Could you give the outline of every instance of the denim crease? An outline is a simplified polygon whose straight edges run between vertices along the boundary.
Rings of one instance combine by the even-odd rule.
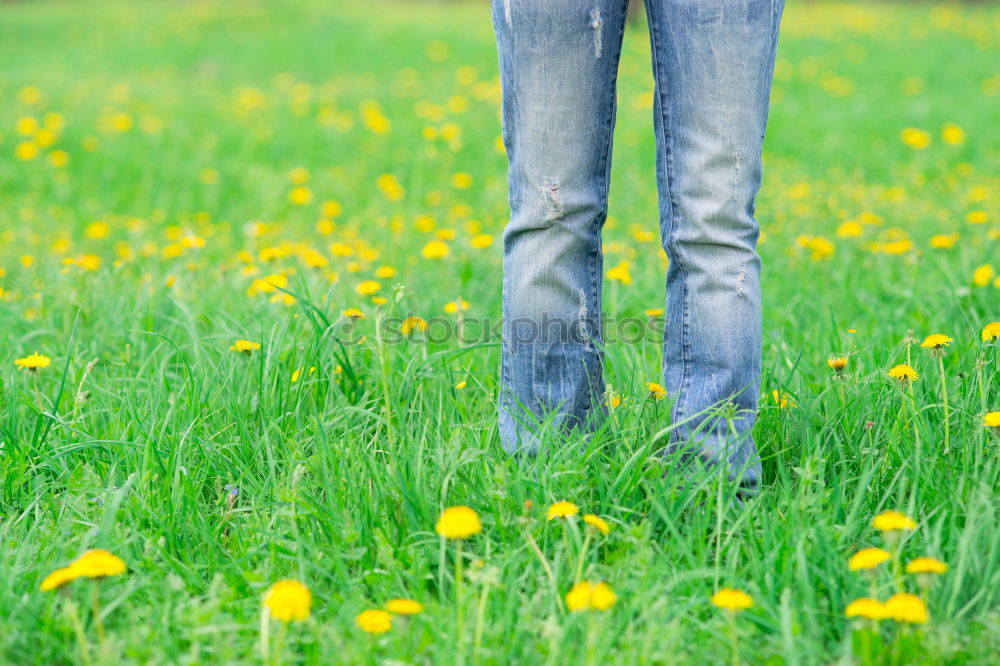
[[[756,248],[759,231],[754,202],[763,176],[762,154],[778,33],[785,0],[646,0],[654,79],[654,128],[661,241],[668,258],[663,356],[663,383],[670,397],[673,428],[666,452],[677,452],[683,460],[726,465],[729,477],[753,488],[760,477],[760,461],[751,433],[756,416],[761,367],[760,260]],[[497,41],[501,89],[502,140],[507,153],[510,220],[504,231],[503,338],[498,414],[501,440],[506,452],[537,453],[543,429],[591,432],[605,417],[601,327],[602,229],[606,220],[613,137],[617,107],[616,83],[628,0],[492,0],[492,18]],[[713,406],[732,404],[725,419]]]

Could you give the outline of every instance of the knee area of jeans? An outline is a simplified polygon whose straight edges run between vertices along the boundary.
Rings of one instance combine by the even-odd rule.
[[[705,286],[712,287],[712,282],[726,277],[757,278],[760,272],[761,260],[755,249],[748,246],[721,246],[713,243],[705,244],[682,244],[674,246],[672,260],[682,266],[687,278],[696,278],[705,282]]]
[[[579,288],[580,295],[562,294],[562,290],[544,290],[537,287],[520,288],[511,284],[507,295],[504,313],[503,339],[508,346],[507,350],[517,354],[526,353],[539,357],[559,357],[580,353],[591,353],[590,344],[602,337],[600,316],[583,288]],[[544,291],[544,298],[538,298],[538,291]]]
[[[593,221],[602,217],[605,211],[605,203],[600,188],[589,182],[581,182],[581,174],[588,174],[596,168],[591,162],[594,156],[574,155],[572,150],[566,150],[559,164],[532,168],[539,173],[520,177],[512,187],[513,195],[512,209],[516,211],[512,216],[505,230],[507,237],[522,231],[550,231],[553,236],[578,237],[589,240],[596,238],[597,225]]]
[[[732,307],[731,296],[747,297],[746,302],[755,306],[759,291],[761,260],[755,249],[748,245],[720,245],[716,243],[692,243],[679,242],[671,247],[671,260],[679,267],[683,268],[682,274],[688,289],[697,294],[705,312],[719,312],[721,325],[734,314],[726,309]]]
[[[678,221],[674,224],[669,237],[670,244],[673,248],[719,259],[757,257],[756,246],[760,231],[759,225],[754,217],[748,214],[746,207],[733,207],[729,209],[723,205],[713,205],[710,210],[706,204],[700,203],[698,205],[678,206],[676,217]]]
[[[714,235],[720,233],[730,236],[755,236],[760,229],[752,213],[763,175],[762,163],[758,154],[736,149],[732,153],[715,160],[699,160],[682,169],[688,173],[677,178],[676,213],[683,222],[682,228],[700,234]]]

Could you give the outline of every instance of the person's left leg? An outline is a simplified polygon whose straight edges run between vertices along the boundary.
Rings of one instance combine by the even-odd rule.
[[[755,419],[760,382],[761,342],[760,260],[755,248],[760,229],[754,217],[756,195],[762,181],[762,150],[778,31],[784,0],[647,0],[656,85],[654,120],[657,138],[657,166],[663,246],[669,259],[663,364],[665,387],[673,400],[671,449],[692,448],[706,464],[726,464],[730,478],[755,488],[760,475],[759,457],[750,432]],[[731,402],[736,409],[727,419],[711,415],[711,407]]]

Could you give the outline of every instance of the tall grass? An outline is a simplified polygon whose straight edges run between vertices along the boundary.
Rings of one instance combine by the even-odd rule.
[[[715,663],[732,659],[730,619],[708,600],[723,585],[748,591],[755,606],[731,619],[744,663],[822,664],[860,660],[856,622],[843,617],[850,600],[898,591],[888,567],[873,578],[848,570],[846,559],[859,548],[884,544],[871,519],[883,509],[900,509],[919,522],[899,545],[901,562],[931,554],[951,566],[925,594],[931,621],[909,629],[884,621],[872,653],[876,663],[991,663],[1000,651],[997,614],[1000,574],[997,437],[983,425],[983,414],[1000,408],[1000,348],[981,341],[981,328],[1000,317],[1000,292],[985,267],[999,270],[996,6],[789,3],[781,39],[760,199],[765,312],[764,387],[755,435],[764,462],[764,491],[741,507],[712,475],[684,485],[658,455],[673,396],[653,401],[645,384],[660,377],[658,340],[607,341],[608,382],[623,398],[610,425],[588,440],[544,434],[545,454],[533,459],[507,457],[500,448],[494,424],[498,341],[387,341],[387,315],[478,319],[499,317],[500,234],[506,219],[505,158],[498,150],[496,59],[488,13],[479,5],[328,2],[26,3],[0,6],[0,328],[0,662],[79,663],[79,641],[61,595],[37,591],[43,577],[89,547],[108,548],[127,561],[129,573],[102,583],[103,648],[83,615],[94,663],[254,663],[262,593],[278,578],[297,577],[313,589],[313,618],[289,629],[282,658],[299,663]],[[648,40],[641,29],[629,29],[623,55],[606,264],[628,262],[632,283],[605,281],[605,310],[618,320],[663,307],[663,260],[657,244]],[[462,607],[455,607],[453,549],[444,568],[434,524],[442,508],[460,503],[480,512],[484,532],[465,543]],[[379,638],[363,635],[355,615],[397,596],[418,599],[426,609]],[[563,598],[578,577],[610,583],[619,599],[606,613],[569,613]],[[20,118],[64,117],[55,142],[32,160],[17,159]],[[580,521],[545,520],[546,506],[565,499],[611,523],[609,536],[588,535]],[[290,202],[290,170],[308,168],[309,204]],[[940,363],[916,344],[931,332],[954,337]],[[54,361],[36,374],[18,370],[12,361],[37,350]],[[284,289],[248,296],[253,279],[286,272]],[[908,387],[886,377],[889,368],[908,361],[921,375]],[[349,307],[366,313],[353,327],[363,342],[341,345]],[[421,248],[440,236],[451,250],[444,259],[426,259]],[[97,271],[62,261],[86,253],[101,258]],[[262,344],[248,356],[228,350],[238,337]],[[378,279],[382,306],[355,288]],[[849,358],[842,379],[826,363],[833,354]],[[933,235],[959,234],[950,248],[931,247]],[[308,266],[305,246],[325,256],[327,267]],[[942,138],[946,122],[961,128],[963,141]],[[48,155],[66,150],[69,165],[54,168]],[[447,314],[443,307],[461,297],[469,309]],[[455,186],[454,173],[469,173],[471,187]],[[481,233],[495,238],[485,250],[472,243]],[[83,588],[65,592],[87,608]]]

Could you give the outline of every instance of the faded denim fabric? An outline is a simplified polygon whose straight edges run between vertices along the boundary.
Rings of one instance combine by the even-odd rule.
[[[654,115],[661,238],[669,259],[663,363],[663,382],[672,401],[673,431],[668,449],[693,451],[710,464],[728,462],[729,477],[755,487],[761,466],[750,431],[756,416],[761,364],[760,261],[756,248],[759,228],[753,212],[762,177],[762,150],[783,0],[646,0],[655,85]],[[492,0],[500,68],[503,140],[509,160],[510,221],[504,232],[503,333],[499,428],[506,451],[536,452],[541,419],[561,430],[591,430],[604,416],[601,338],[601,230],[606,218],[612,141],[616,110],[616,78],[626,16],[627,0]],[[738,409],[731,419],[712,416],[705,410],[730,402]]]

